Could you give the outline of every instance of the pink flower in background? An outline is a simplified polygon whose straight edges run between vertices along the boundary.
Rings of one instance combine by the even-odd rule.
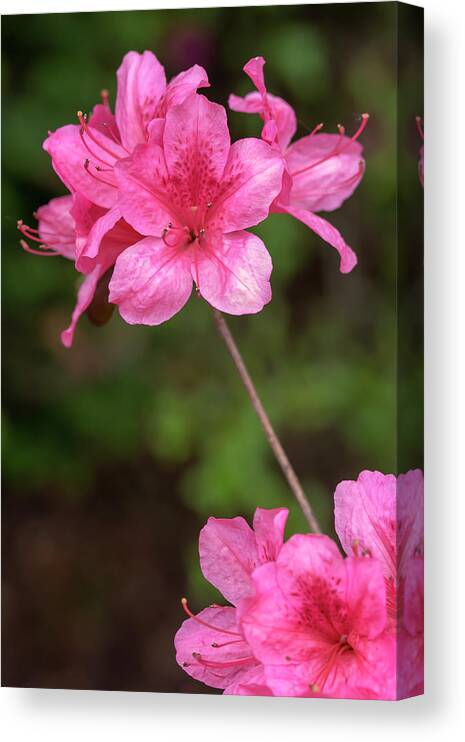
[[[396,630],[399,644],[398,667],[398,695],[402,698],[422,691],[423,675],[423,474],[418,468],[397,477],[376,472],[363,471],[356,481],[343,481],[337,486],[335,494],[335,527],[345,552],[349,555],[369,556],[378,558],[382,562],[387,590],[387,605],[391,623]]]
[[[312,133],[290,144],[297,128],[296,116],[291,106],[282,99],[268,93],[265,84],[263,70],[265,62],[262,56],[251,59],[243,69],[257,88],[257,92],[250,93],[243,98],[233,95],[229,96],[229,105],[232,110],[259,114],[265,122],[262,133],[262,138],[274,145],[283,155],[286,165],[286,177],[283,182],[283,188],[274,203],[271,211],[288,213],[301,221],[337,250],[340,256],[340,270],[344,273],[351,272],[358,259],[335,227],[313,212],[336,210],[351,195],[362,179],[365,167],[360,143],[356,141],[364,129],[368,118],[368,114],[363,114],[361,123],[356,133],[350,138],[346,136],[344,128],[339,126],[339,134],[321,134],[322,123],[316,126]]]
[[[231,145],[224,108],[195,93],[167,112],[161,146],[153,141],[138,146],[131,157],[119,161],[114,169],[119,189],[118,207],[125,220],[146,237],[122,253],[117,260],[110,286],[110,301],[118,304],[121,315],[129,323],[156,325],[169,319],[183,307],[191,294],[193,280],[199,294],[217,309],[236,315],[259,312],[271,298],[270,277],[272,265],[268,251],[260,238],[244,230],[266,219],[271,204],[281,189],[283,170],[282,157],[265,142],[252,138],[240,140]]]
[[[377,559],[343,558],[334,542],[326,536],[294,535],[283,546],[275,562],[260,567],[253,572],[255,596],[245,600],[239,605],[238,614],[243,633],[255,657],[263,663],[266,684],[276,696],[322,696],[336,698],[369,698],[388,699],[395,698],[395,635],[387,630],[386,593],[381,563]]]
[[[226,694],[247,695],[272,695],[265,683],[263,668],[252,652],[238,624],[236,606],[253,593],[252,573],[259,566],[276,559],[282,546],[285,525],[288,513],[286,509],[265,510],[258,508],[255,513],[252,530],[243,518],[222,519],[210,518],[200,534],[199,543],[200,562],[203,574],[234,606],[212,605],[194,616],[183,602],[186,611],[191,617],[182,624],[175,637],[176,655],[177,662],[188,674],[210,686],[224,689]]]
[[[74,261],[80,242],[86,242],[89,235],[104,213],[104,209],[93,204],[80,194],[57,197],[37,210],[38,229],[33,229],[18,221],[18,228],[26,238],[40,245],[39,249],[32,248],[23,240],[22,245],[27,252],[43,256],[60,255]],[[81,315],[90,308],[98,289],[110,268],[114,265],[116,258],[125,247],[140,239],[140,235],[120,218],[113,227],[104,236],[99,254],[91,265],[89,274],[85,275],[78,291],[77,302],[73,312],[70,325],[60,336],[65,347],[71,347],[76,326]],[[103,286],[108,294],[107,286]],[[93,320],[98,322],[98,317]]]

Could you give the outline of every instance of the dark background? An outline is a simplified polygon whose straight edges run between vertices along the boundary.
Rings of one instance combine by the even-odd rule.
[[[102,329],[82,318],[72,350],[62,348],[58,334],[68,324],[77,283],[73,266],[64,259],[42,260],[21,252],[15,227],[18,217],[33,224],[32,211],[64,191],[40,146],[48,130],[74,121],[77,109],[90,110],[104,86],[114,99],[116,70],[126,50],[154,50],[170,76],[195,63],[206,66],[212,87],[205,94],[224,105],[230,92],[243,93],[253,89],[241,69],[250,56],[265,55],[268,89],[286,98],[297,111],[300,137],[322,120],[330,132],[340,123],[355,132],[361,111],[372,114],[363,138],[367,173],[353,197],[329,218],[358,253],[359,265],[350,276],[340,275],[335,251],[290,217],[274,214],[258,229],[273,257],[273,300],[259,315],[228,320],[286,449],[327,532],[332,533],[332,497],[336,484],[366,468],[397,471],[396,171],[397,110],[396,7],[393,3],[25,16],[3,17],[3,486],[3,685],[194,692],[214,691],[190,679],[174,662],[173,635],[183,619],[180,598],[187,594],[194,611],[221,597],[201,577],[196,549],[198,532],[208,516],[251,516],[256,506],[290,506],[289,534],[306,527],[278,469],[214,327],[208,306],[193,297],[181,314],[158,328],[127,326],[117,315]],[[420,272],[414,242],[421,223],[408,206],[420,198],[417,164],[420,143],[413,117],[420,112],[421,94],[415,82],[417,55],[406,43],[403,50],[403,218],[411,220],[405,249],[413,248],[413,297],[417,297]],[[421,465],[420,417],[411,404],[402,441],[404,468]],[[420,388],[418,327],[410,343],[408,327],[404,338],[410,361],[404,369],[406,404]],[[260,133],[259,118],[229,113],[233,138]]]

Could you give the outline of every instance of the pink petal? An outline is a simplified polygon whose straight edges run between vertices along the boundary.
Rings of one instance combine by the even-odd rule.
[[[176,221],[176,215],[173,211],[174,207],[167,192],[167,174],[163,150],[157,145],[153,143],[137,146],[132,156],[119,162],[115,168],[115,173],[119,188],[118,206],[123,216],[128,223],[141,234],[161,237],[164,229],[170,221]]]
[[[175,637],[176,661],[190,676],[210,686],[223,689],[240,682],[244,677],[247,682],[249,670],[256,668],[258,664],[251,655],[250,650],[240,634],[234,635],[227,632],[237,632],[236,617],[236,610],[231,607],[210,606],[197,614],[197,618],[217,628],[208,628],[194,619],[189,619],[183,622]],[[246,660],[241,664],[241,658]],[[227,633],[221,632],[223,628]]]
[[[220,189],[213,200],[213,204],[209,216],[209,222],[225,232],[241,230],[259,223],[267,217],[273,200],[281,192],[284,167],[283,158],[265,142],[255,138],[247,138],[237,141],[231,146]]]
[[[79,245],[76,257],[76,266],[77,270],[87,273],[93,269],[96,260],[98,256],[100,244],[105,236],[115,225],[121,218],[120,209],[116,206],[107,211],[95,221],[85,238],[79,240]],[[141,238],[136,238],[136,241]]]
[[[257,664],[236,677],[231,684],[225,688],[224,695],[262,696],[272,696],[273,694],[271,690],[266,684],[265,674],[263,665]]]
[[[92,113],[89,119],[89,126],[97,128],[100,132],[114,141],[120,142],[119,133],[115,117],[107,105],[101,103],[94,106]]]
[[[344,481],[338,484],[334,495],[335,509],[335,528],[344,550],[348,554],[361,554],[366,553],[382,561],[385,566],[385,575],[397,578],[396,535],[397,528],[396,515],[396,479],[394,475],[384,475],[379,472],[364,471],[359,476],[357,481]]]
[[[166,86],[166,79],[164,69],[153,53],[145,50],[142,54],[130,50],[125,56],[117,72],[117,92],[115,110],[116,119],[122,142],[125,148],[130,152],[139,144],[143,143],[147,140],[146,126],[155,117],[165,92]]]
[[[164,134],[164,151],[167,167],[174,185],[173,196],[179,208],[205,206],[212,198],[222,177],[230,146],[230,140],[225,109],[219,105],[211,102],[203,96],[195,93],[187,98],[181,105],[176,106],[167,112]]]
[[[192,278],[190,272],[190,262],[186,254],[169,247],[159,238],[145,238],[127,249],[118,257],[109,287],[110,291],[109,301],[118,305],[120,313],[124,320],[130,324],[138,324],[157,325],[169,319],[181,309],[189,298],[192,288]]]
[[[357,259],[356,255],[350,246],[345,241],[339,231],[324,219],[309,211],[280,203],[272,210],[279,212],[284,212],[289,214],[305,224],[321,238],[337,250],[340,256],[340,269],[341,273],[348,273],[354,268],[357,263]]]
[[[382,563],[376,559],[348,557],[344,560],[346,589],[345,598],[348,606],[352,613],[352,630],[359,635],[363,635],[368,639],[373,639],[380,635],[386,626],[386,588]]]
[[[73,341],[75,329],[80,316],[84,313],[91,303],[95,293],[99,279],[103,274],[100,266],[98,264],[93,271],[85,277],[78,290],[77,302],[72,314],[71,322],[68,328],[61,333],[61,341],[66,348],[70,348]]]
[[[201,569],[206,579],[218,589],[230,603],[236,604],[244,597],[254,592],[251,575],[259,561],[254,533],[245,520],[241,516],[230,519],[221,519],[210,517],[207,523],[201,531],[199,539],[199,549]]]
[[[127,153],[116,143],[101,133],[97,128],[89,127],[92,137],[84,133],[84,142],[80,135],[80,125],[67,125],[50,134],[43,144],[43,148],[48,152],[52,159],[53,168],[70,191],[80,193],[99,206],[109,209],[116,201],[116,185],[113,173],[110,169],[120,157],[124,157]],[[104,172],[96,171],[96,166],[104,168]],[[90,163],[86,170],[86,162]]]
[[[284,531],[289,511],[285,508],[267,509],[257,508],[253,520],[253,527],[256,538],[259,559],[260,563],[264,563],[276,560],[283,544]]]
[[[197,91],[198,88],[210,87],[207,74],[204,68],[198,65],[193,65],[192,67],[184,71],[173,77],[167,86],[165,98],[165,109],[168,110],[172,107],[183,103],[188,96]]]
[[[68,195],[55,198],[37,210],[38,229],[41,238],[45,244],[65,257],[74,260],[76,251],[76,238],[74,221],[71,211],[73,200],[72,196]]]
[[[332,211],[340,207],[345,200],[350,197],[359,184],[364,174],[364,161],[362,157],[363,148],[358,141],[352,141],[347,137],[334,134],[314,134],[302,138],[292,144],[285,153],[289,172],[293,180],[290,203],[295,207],[313,211]],[[336,149],[341,150],[340,154],[328,157]]]
[[[270,112],[276,127],[276,134],[279,146],[282,151],[286,150],[297,129],[297,125],[296,116],[293,108],[283,99],[277,96],[267,93],[267,99]],[[260,93],[256,92],[252,92],[243,97],[232,94],[229,96],[228,103],[230,109],[238,112],[259,114],[264,118],[264,108],[263,99]]]
[[[203,298],[218,310],[236,315],[248,314],[258,312],[271,300],[271,287],[269,281],[272,269],[271,257],[262,241],[255,235],[244,231],[222,235],[218,233],[195,252],[195,262],[192,267],[192,275]]]
[[[242,99],[232,94],[229,99],[229,106],[234,110],[252,113],[259,113],[266,124],[261,136],[268,141],[274,141],[274,136],[269,140],[270,130],[267,126],[270,122],[274,122],[275,132],[281,152],[285,150],[296,131],[297,125],[296,116],[292,107],[280,97],[268,94],[265,83],[263,70],[265,63],[264,58],[259,56],[248,61],[244,67],[244,71],[249,77],[257,89],[258,93],[252,93]]]

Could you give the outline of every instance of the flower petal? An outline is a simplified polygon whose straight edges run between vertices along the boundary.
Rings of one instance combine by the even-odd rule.
[[[229,519],[221,519],[210,517],[200,533],[199,542],[200,565],[203,573],[207,580],[217,588],[231,603],[236,604],[244,597],[254,592],[251,576],[259,561],[254,533],[243,517],[237,517]]]
[[[209,223],[226,232],[241,230],[258,224],[267,217],[273,200],[281,192],[284,164],[282,156],[265,142],[255,138],[247,138],[236,141],[231,147],[220,188],[214,199],[209,216]]]
[[[284,531],[289,511],[285,508],[267,509],[257,508],[254,515],[253,526],[256,538],[259,559],[260,563],[276,560],[283,544]]]
[[[196,618],[216,628],[209,628],[192,618],[183,622],[175,637],[176,661],[190,676],[210,686],[225,689],[233,683],[238,683],[243,678],[247,679],[249,670],[258,666],[247,645],[239,633],[235,635],[228,632],[238,632],[236,621],[236,610],[231,607],[210,606],[198,613]],[[241,659],[245,660],[242,664]]]
[[[95,127],[88,127],[89,133],[80,134],[80,125],[67,125],[50,134],[43,144],[43,148],[48,152],[52,159],[52,164],[55,171],[66,186],[72,192],[78,192],[100,207],[109,208],[115,203],[117,191],[113,173],[111,169],[120,157],[125,157],[127,153],[119,145],[103,134]],[[97,171],[97,167],[104,167],[104,172]]]
[[[137,146],[131,157],[125,159],[119,162],[115,168],[115,174],[119,189],[118,206],[125,220],[140,233],[146,235],[161,237],[163,230],[170,221],[176,221],[176,212],[166,190],[168,176],[163,151],[159,145],[152,143]]]
[[[365,164],[362,155],[363,148],[358,141],[352,141],[347,137],[342,137],[336,134],[314,134],[302,138],[292,144],[285,153],[289,172],[293,180],[291,195],[292,206],[313,211],[332,211],[340,207],[343,202],[352,195],[363,177]],[[331,152],[341,152],[331,156]]]
[[[271,300],[271,287],[269,281],[272,269],[271,257],[261,239],[250,233],[242,231],[222,235],[218,233],[195,252],[192,274],[201,295],[213,306],[221,311],[236,315],[249,314],[258,312]]]
[[[385,566],[385,574],[396,579],[397,573],[396,542],[397,523],[396,518],[396,477],[392,475],[385,475],[379,472],[363,471],[356,481],[344,481],[338,484],[334,495],[335,511],[335,528],[344,550],[348,555],[365,553],[382,561]]]
[[[211,87],[210,85],[207,74],[204,68],[196,64],[172,78],[167,87],[165,97],[165,111],[176,105],[183,103],[185,99],[199,88]]]
[[[271,115],[276,127],[276,134],[279,146],[282,151],[286,149],[295,133],[297,128],[296,116],[293,108],[283,99],[277,96],[267,93],[267,99]],[[264,119],[264,106],[262,96],[257,92],[252,92],[243,97],[231,94],[228,99],[228,104],[231,110],[238,112],[259,114]]]
[[[340,273],[348,273],[354,268],[357,263],[357,256],[350,246],[346,243],[339,231],[323,218],[309,211],[289,205],[285,205],[280,203],[273,207],[273,211],[287,213],[305,224],[320,237],[329,244],[336,249],[340,256]]]
[[[117,73],[117,92],[115,108],[116,119],[123,146],[130,152],[139,144],[143,143],[147,140],[146,128],[151,119],[155,117],[159,106],[166,90],[166,81],[165,72],[163,67],[152,52],[146,50],[141,54],[131,50],[125,55]]]
[[[263,696],[272,696],[273,694],[271,690],[266,684],[264,668],[262,664],[257,664],[249,669],[243,671],[243,673],[235,677],[231,684],[226,687],[223,695]]]
[[[74,260],[76,251],[76,237],[74,220],[71,211],[73,203],[73,197],[68,195],[51,199],[46,205],[40,207],[37,212],[38,227],[40,238],[45,244],[65,257]]]
[[[224,107],[210,101],[202,95],[193,93],[182,104],[174,107],[167,113],[163,140],[167,167],[173,183],[172,197],[180,208],[203,207],[212,199],[222,177],[230,146],[230,139]]]
[[[157,325],[169,319],[181,309],[189,298],[192,288],[192,279],[190,271],[190,261],[186,253],[170,248],[160,238],[145,238],[127,249],[118,257],[110,285],[109,301],[118,305],[120,313],[124,320],[130,324]]]

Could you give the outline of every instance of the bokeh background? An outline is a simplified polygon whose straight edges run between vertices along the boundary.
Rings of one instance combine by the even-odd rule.
[[[250,57],[261,54],[267,58],[266,74],[269,90],[286,98],[296,109],[301,137],[322,120],[330,132],[340,123],[355,132],[361,111],[372,114],[364,138],[367,173],[354,196],[329,218],[358,253],[359,265],[349,277],[339,274],[337,254],[302,225],[283,215],[273,215],[257,229],[273,256],[273,300],[258,316],[228,319],[272,419],[321,521],[332,534],[332,497],[336,484],[366,468],[397,471],[398,419],[403,415],[402,468],[421,466],[421,414],[416,403],[421,393],[421,329],[405,322],[402,404],[398,403],[397,229],[410,256],[406,309],[418,303],[422,278],[415,242],[421,233],[420,190],[417,171],[419,140],[413,116],[421,113],[421,91],[415,78],[419,58],[416,44],[405,43],[401,72],[404,91],[402,177],[396,175],[398,129],[396,44],[398,12],[395,3],[15,16],[3,17],[3,542],[3,685],[192,692],[215,692],[190,679],[174,662],[173,636],[184,617],[179,599],[186,594],[194,611],[221,597],[202,579],[197,558],[197,533],[208,517],[251,516],[256,506],[291,508],[288,535],[306,526],[283,480],[212,321],[208,306],[193,297],[180,315],[158,328],[130,327],[115,313],[110,323],[98,329],[82,318],[72,350],[64,350],[58,339],[74,305],[76,274],[66,259],[42,260],[21,252],[15,227],[18,217],[32,224],[34,208],[65,192],[40,146],[48,130],[75,121],[76,109],[90,110],[105,86],[114,101],[116,67],[127,50],[155,50],[170,76],[197,62],[207,68],[212,86],[206,95],[226,105],[229,92],[243,94],[252,89],[241,68]],[[233,138],[260,133],[259,119],[231,112],[229,118]],[[403,193],[401,219],[397,219],[396,198]]]

